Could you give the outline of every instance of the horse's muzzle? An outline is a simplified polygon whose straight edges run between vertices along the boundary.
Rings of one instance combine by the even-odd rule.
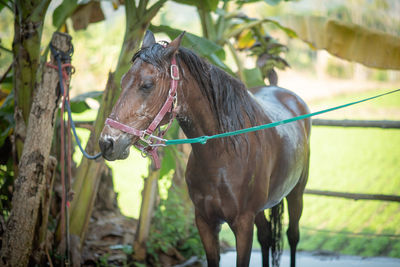
[[[129,155],[129,150],[130,144],[129,140],[125,140],[122,138],[115,140],[113,138],[107,137],[100,137],[99,141],[99,145],[102,153],[103,158],[104,158],[109,161],[113,161],[119,159],[126,159]]]

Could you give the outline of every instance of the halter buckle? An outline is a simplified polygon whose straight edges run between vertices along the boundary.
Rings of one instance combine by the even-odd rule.
[[[175,64],[171,64],[170,70],[171,78],[174,80],[178,80],[180,79],[179,74],[179,69],[177,65]]]
[[[140,140],[144,142],[147,146],[151,146],[152,144],[151,139],[150,141],[151,134],[147,133],[147,131],[143,131],[142,135],[140,136]],[[147,134],[147,138],[146,136]]]
[[[145,143],[143,144],[145,145],[144,148],[149,147],[159,147],[166,146],[165,143],[167,140],[155,135],[150,134],[146,131],[143,131],[143,133],[140,137],[140,140]],[[151,139],[154,139],[158,141],[155,143],[153,143]]]

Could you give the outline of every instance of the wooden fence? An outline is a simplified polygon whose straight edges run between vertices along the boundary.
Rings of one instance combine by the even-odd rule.
[[[312,121],[312,125],[315,126],[327,126],[348,127],[370,127],[375,128],[396,129],[400,129],[400,121],[382,120],[335,120],[317,119],[313,119]]]
[[[316,119],[312,119],[312,126],[322,126],[345,127],[354,127],[373,128],[396,129],[400,129],[400,121],[380,120],[336,120]],[[310,189],[306,189],[304,194],[309,194],[323,196],[337,197],[350,199],[357,200],[374,200],[387,201],[400,202],[400,196],[396,195],[370,194],[365,194],[342,192],[330,191],[326,191]]]

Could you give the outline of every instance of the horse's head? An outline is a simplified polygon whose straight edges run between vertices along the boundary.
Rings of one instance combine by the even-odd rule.
[[[140,140],[140,135],[154,124],[154,120],[168,98],[171,80],[170,72],[171,62],[179,48],[183,34],[166,46],[156,43],[153,33],[147,31],[145,35],[141,49],[133,58],[131,67],[127,73],[121,78],[121,86],[122,90],[119,99],[113,108],[108,120],[101,133],[99,144],[104,158],[108,160],[125,159],[129,154],[129,148]],[[167,123],[171,115],[169,110],[159,124],[161,125]],[[134,129],[129,133],[124,128]]]

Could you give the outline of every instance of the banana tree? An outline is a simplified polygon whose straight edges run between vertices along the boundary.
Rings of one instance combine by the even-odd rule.
[[[86,149],[90,154],[99,151],[98,146],[98,142],[99,136],[104,124],[105,119],[109,114],[115,102],[118,98],[120,91],[119,81],[124,73],[128,70],[133,53],[137,50],[147,28],[154,17],[167,0],[160,0],[156,1],[150,6],[148,0],[142,0],[138,1],[130,0],[125,0],[126,29],[124,38],[116,69],[110,73],[105,90],[103,94],[96,120]],[[75,245],[79,246],[83,243],[85,235],[91,215],[100,180],[100,175],[104,165],[103,159],[99,162],[83,158],[78,168],[76,176],[73,185],[73,189],[75,196],[71,204],[70,229],[70,233],[76,236],[79,243]]]

